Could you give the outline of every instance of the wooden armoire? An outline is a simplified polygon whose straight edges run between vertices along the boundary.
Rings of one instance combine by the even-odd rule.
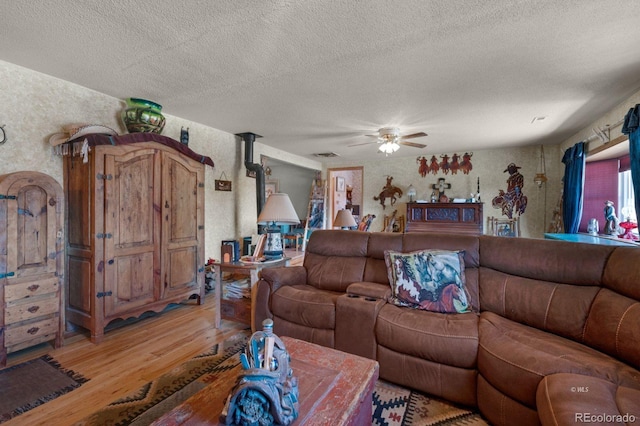
[[[84,156],[72,155],[65,156],[64,165],[65,192],[67,201],[67,293],[66,309],[69,326],[80,325],[90,331],[92,342],[99,343],[103,337],[105,328],[112,320],[137,317],[148,311],[160,312],[169,304],[193,298],[201,304],[204,298],[204,165],[200,156],[172,139],[158,135],[141,133],[116,137],[89,135],[84,142],[90,150]]]
[[[64,204],[62,186],[53,178],[43,173],[31,171],[21,171],[0,176],[0,366],[5,366],[7,354],[51,340],[56,348],[62,346],[64,329],[63,279],[64,273]]]

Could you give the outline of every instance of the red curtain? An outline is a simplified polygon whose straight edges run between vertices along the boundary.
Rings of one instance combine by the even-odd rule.
[[[579,232],[587,232],[587,224],[591,218],[596,218],[600,226],[600,232],[603,231],[605,222],[604,213],[605,201],[609,200],[613,201],[616,208],[616,212],[619,218],[617,202],[618,198],[618,173],[620,169],[620,159],[586,162],[585,171],[584,196],[582,216],[579,227]]]

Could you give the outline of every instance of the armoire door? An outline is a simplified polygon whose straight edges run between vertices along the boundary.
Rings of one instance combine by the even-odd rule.
[[[96,259],[98,271],[104,267],[104,285],[102,295],[98,289],[97,297],[103,297],[105,318],[148,304],[159,299],[157,282],[160,270],[159,247],[160,232],[159,219],[160,184],[160,152],[153,149],[142,149],[123,154],[105,154],[104,231],[96,237],[104,240],[104,259]]]
[[[204,263],[204,256],[202,248],[202,243],[204,239],[203,215],[204,204],[204,168],[202,164],[189,160],[177,154],[165,153],[163,157],[162,174],[162,265],[161,269],[162,299],[181,293],[191,287],[197,287],[204,288],[204,275],[203,271]]]

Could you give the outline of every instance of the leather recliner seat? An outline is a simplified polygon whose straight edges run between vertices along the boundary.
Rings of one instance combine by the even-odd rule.
[[[380,363],[380,378],[459,403],[475,407],[494,425],[511,425],[516,418],[519,424],[575,424],[577,414],[598,412],[612,416],[630,414],[640,418],[640,248],[603,246],[535,239],[414,233],[403,234],[324,230],[312,233],[307,247],[303,266],[264,269],[256,289],[254,303],[254,328],[266,318],[274,319],[274,332],[375,359]],[[427,249],[464,250],[465,280],[473,313],[446,314],[401,307],[387,302],[391,293],[384,255],[385,250],[408,252]]]

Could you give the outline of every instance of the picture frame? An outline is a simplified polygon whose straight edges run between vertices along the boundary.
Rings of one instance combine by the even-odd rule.
[[[268,199],[268,198],[271,194],[279,192],[279,181],[277,180],[267,180],[265,183],[265,200]]]
[[[345,178],[343,177],[337,176],[336,179],[336,191],[339,192],[344,192],[346,188],[345,182]]]
[[[511,218],[513,219],[504,218],[488,217],[489,225],[489,234],[491,235],[507,237],[520,237],[520,226],[518,218]]]
[[[215,190],[218,191],[232,191],[232,181],[224,180],[215,180]]]

